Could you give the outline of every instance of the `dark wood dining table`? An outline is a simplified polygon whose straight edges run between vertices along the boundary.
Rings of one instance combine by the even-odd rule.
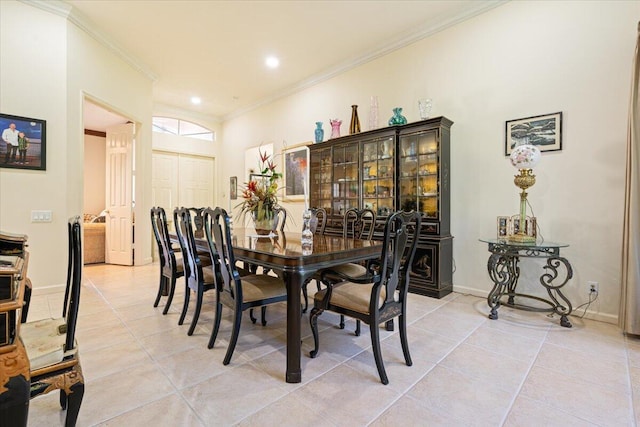
[[[303,255],[300,239],[301,234],[293,232],[279,232],[270,237],[258,237],[253,228],[234,228],[232,240],[236,260],[270,269],[278,273],[285,281],[287,290],[286,373],[286,383],[300,383],[302,378],[301,367],[301,286],[319,270],[336,266],[341,264],[377,258],[381,255],[382,243],[377,241],[365,241],[335,236],[314,235],[313,249],[311,254]],[[200,238],[195,240],[200,249],[206,249],[207,244],[205,239]]]

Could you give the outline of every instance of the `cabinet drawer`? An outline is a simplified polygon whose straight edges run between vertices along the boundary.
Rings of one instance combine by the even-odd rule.
[[[435,222],[423,221],[421,226],[422,230],[422,234],[440,235],[440,226],[439,222]]]

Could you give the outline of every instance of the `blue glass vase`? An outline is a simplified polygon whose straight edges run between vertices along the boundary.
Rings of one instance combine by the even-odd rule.
[[[316,122],[315,137],[315,143],[319,143],[323,141],[324,134],[324,130],[322,128],[322,122]]]
[[[388,126],[399,125],[403,125],[407,123],[407,119],[401,114],[402,112],[402,108],[400,107],[395,107],[397,108],[393,108],[393,115],[389,120],[388,124],[390,125]]]

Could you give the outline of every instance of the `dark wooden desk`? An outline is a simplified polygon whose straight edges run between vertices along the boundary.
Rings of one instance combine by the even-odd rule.
[[[286,383],[301,383],[301,286],[319,270],[347,263],[379,258],[382,248],[381,242],[346,239],[336,236],[314,235],[313,253],[309,255],[303,255],[300,241],[301,233],[279,232],[276,236],[268,238],[258,238],[253,229],[235,229],[232,237],[235,259],[280,272],[287,286],[287,352]],[[199,249],[207,249],[206,239],[196,239]]]

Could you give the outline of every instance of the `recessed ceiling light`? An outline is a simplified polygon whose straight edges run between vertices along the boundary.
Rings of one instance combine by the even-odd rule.
[[[193,96],[195,97],[191,97],[191,103],[195,105],[200,105],[201,103],[201,98],[199,97]]]
[[[266,66],[273,69],[277,68],[279,65],[279,59],[273,56],[269,56],[271,57],[267,57],[265,61]]]

